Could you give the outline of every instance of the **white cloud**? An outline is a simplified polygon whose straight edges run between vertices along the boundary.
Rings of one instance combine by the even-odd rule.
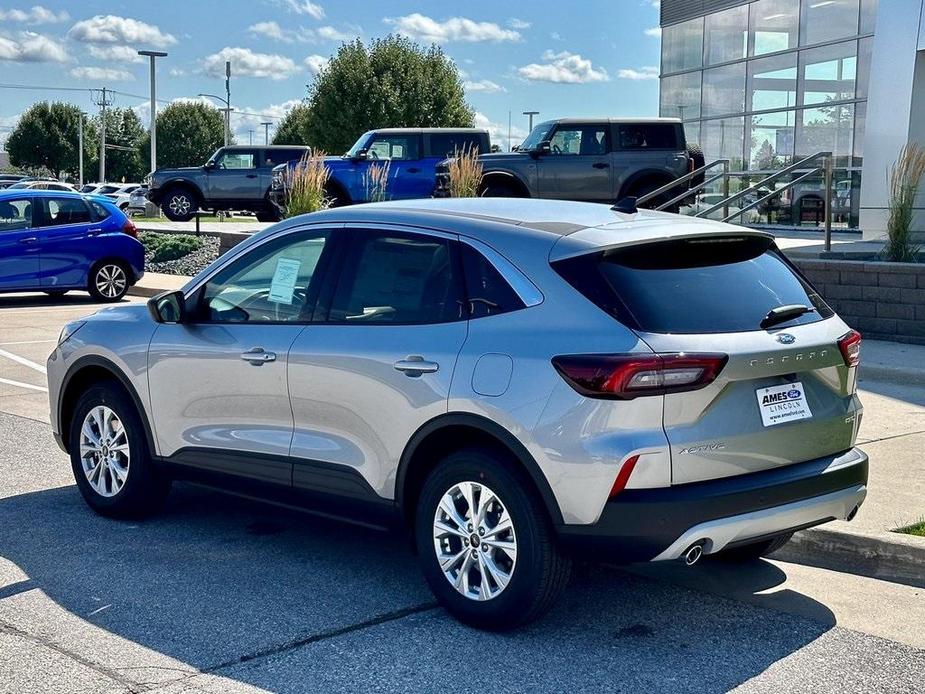
[[[658,79],[659,75],[659,71],[658,67],[652,66],[644,66],[638,69],[624,68],[619,70],[618,77],[622,79],[626,79],[635,81],[652,80]]]
[[[314,3],[309,0],[284,0],[283,4],[292,12],[301,15],[307,15],[317,20],[322,19],[325,15],[324,9],[318,4]]]
[[[507,25],[514,29],[519,30],[524,30],[529,28],[532,26],[531,22],[526,21],[518,18],[510,18]]]
[[[97,15],[90,19],[77,21],[68,32],[69,37],[78,41],[90,43],[113,44],[142,44],[162,48],[176,43],[177,39],[173,35],[161,31],[157,26],[145,23],[134,19],[112,15]]]
[[[309,73],[314,77],[318,75],[327,65],[329,59],[323,56],[317,54],[313,54],[306,57],[303,62],[308,69]]]
[[[181,68],[171,68],[168,72],[169,76],[176,77],[182,77],[187,75],[187,71]]]
[[[276,21],[262,21],[254,24],[248,27],[247,31],[252,34],[266,38],[287,42],[291,42],[290,34],[295,33],[285,31]]]
[[[327,41],[333,41],[338,42],[351,40],[361,33],[359,27],[350,27],[350,31],[343,31],[331,26],[322,26],[315,29],[302,28],[296,29],[284,29],[275,21],[264,21],[248,26],[248,32],[254,35],[286,43],[315,43]]]
[[[100,60],[104,60],[118,62],[140,63],[145,62],[145,58],[139,55],[136,49],[129,46],[117,45],[94,45],[89,45],[89,52],[91,56]]]
[[[337,29],[331,26],[322,26],[315,30],[315,34],[318,38],[329,41],[334,41],[339,42],[353,40],[359,32],[351,34]]]
[[[466,91],[471,92],[494,93],[503,92],[507,91],[502,86],[490,80],[484,79],[483,80],[473,81],[465,81],[463,85]]]
[[[609,81],[609,76],[605,68],[595,68],[590,60],[584,58],[580,55],[564,51],[558,53],[551,51],[546,51],[542,56],[546,63],[534,63],[518,68],[517,72],[522,78],[532,81],[541,81],[557,83],[570,83],[574,84]]]
[[[204,59],[202,65],[203,71],[208,75],[216,77],[225,77],[225,61],[231,61],[232,76],[245,76],[267,78],[277,81],[285,79],[297,73],[298,68],[294,61],[289,58],[276,54],[270,54],[258,53],[246,48],[236,47],[225,47],[218,52],[208,56]]]
[[[400,17],[383,19],[385,23],[394,27],[395,32],[412,38],[435,43],[443,43],[455,41],[470,42],[493,41],[519,41],[522,35],[516,30],[503,28],[496,23],[488,22],[479,22],[463,17],[453,17],[441,22],[419,13],[415,13]]]
[[[65,62],[69,60],[67,52],[63,45],[51,38],[41,34],[26,31],[18,33],[18,38],[12,38],[0,36],[0,60],[16,62]]]
[[[281,103],[260,107],[244,107],[233,113],[231,125],[238,143],[247,143],[250,136],[249,131],[254,130],[253,138],[255,143],[263,143],[264,133],[264,127],[260,123],[268,121],[273,123],[269,129],[270,139],[272,140],[274,130],[292,107],[303,103],[298,98]]]
[[[528,132],[524,129],[512,124],[510,131],[510,141],[508,136],[509,132],[507,123],[499,123],[491,121],[486,115],[477,111],[474,115],[474,127],[488,129],[492,143],[501,146],[503,150],[507,151],[511,144],[519,144],[527,136]]]
[[[653,27],[645,29],[644,34],[651,37],[661,37],[661,27],[655,26],[657,27]]]
[[[69,73],[74,78],[80,80],[105,81],[130,81],[134,80],[134,76],[126,70],[122,69],[85,66],[72,68]]]
[[[557,32],[553,32],[550,34],[550,38],[555,41],[564,41],[564,38]]]
[[[0,21],[7,21],[28,23],[32,25],[48,23],[57,23],[67,21],[70,17],[66,11],[55,12],[42,6],[34,6],[28,10],[13,9],[7,10],[0,9]]]
[[[6,141],[17,124],[22,114],[20,113],[12,116],[0,116],[0,150],[4,149]]]

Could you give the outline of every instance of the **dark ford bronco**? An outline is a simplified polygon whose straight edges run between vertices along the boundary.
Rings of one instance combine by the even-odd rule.
[[[566,118],[539,123],[515,152],[480,155],[483,167],[482,194],[486,196],[547,198],[599,202],[613,202],[627,196],[642,196],[703,165],[703,155],[698,147],[688,147],[681,122],[677,119],[592,119]],[[437,168],[436,196],[446,196],[449,188],[448,161],[443,161]],[[681,192],[681,187],[648,204],[652,206]]]
[[[309,151],[307,147],[288,145],[270,146],[229,146],[218,149],[203,166],[157,170],[152,174],[147,198],[160,207],[168,218],[175,221],[187,221],[199,210],[239,210],[255,212],[259,221],[279,221],[277,209],[270,203],[268,195],[272,176],[272,169],[279,164],[299,159]]]

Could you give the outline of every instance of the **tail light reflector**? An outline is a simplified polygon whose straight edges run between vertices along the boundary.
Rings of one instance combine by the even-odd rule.
[[[135,238],[138,236],[138,231],[136,226],[131,219],[127,218],[125,222],[122,227],[122,232]]]
[[[714,381],[728,361],[728,355],[715,353],[662,353],[658,354],[586,355],[566,355],[554,357],[552,363],[559,373],[574,390],[587,397],[626,400],[641,396],[689,391],[701,388]]]
[[[853,330],[838,339],[838,345],[847,366],[852,367],[858,366],[860,362],[860,352],[862,336],[859,332]]]
[[[625,460],[618,473],[611,490],[608,498],[611,499],[624,490],[631,475],[640,456],[636,454]]]

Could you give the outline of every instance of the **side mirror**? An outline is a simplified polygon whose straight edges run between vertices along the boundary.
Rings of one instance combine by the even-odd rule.
[[[537,158],[542,155],[549,154],[551,151],[550,141],[544,141],[539,143],[537,147],[530,152],[533,157]]]
[[[366,160],[368,157],[368,149],[360,149],[353,155],[352,159],[355,161],[362,160]]]
[[[186,315],[185,299],[182,291],[177,290],[159,294],[153,297],[146,303],[150,314],[156,323],[178,324],[184,322]]]
[[[215,161],[210,160],[202,167],[207,170],[216,168],[216,164]]]

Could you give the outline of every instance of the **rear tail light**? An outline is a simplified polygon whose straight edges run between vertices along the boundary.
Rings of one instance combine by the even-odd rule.
[[[838,339],[838,346],[842,354],[846,366],[851,367],[859,366],[860,360],[860,352],[862,336],[859,332],[853,330]]]
[[[574,390],[588,397],[608,399],[630,399],[641,396],[689,391],[699,389],[714,381],[729,359],[725,354],[661,353],[657,354],[625,355],[566,355],[554,357],[552,363],[559,373]]]
[[[122,232],[135,238],[138,236],[138,231],[136,226],[132,220],[127,218],[125,222],[122,227]]]

